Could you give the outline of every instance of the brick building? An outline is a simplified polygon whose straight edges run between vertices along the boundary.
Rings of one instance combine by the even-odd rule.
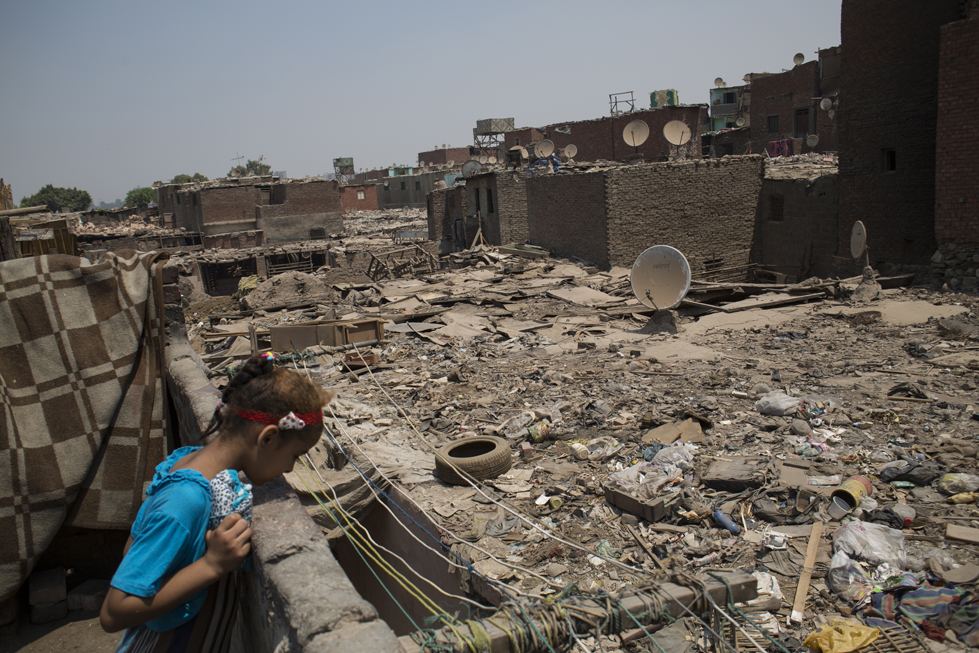
[[[341,208],[345,212],[349,210],[365,211],[378,210],[378,199],[377,188],[375,184],[363,184],[361,185],[355,185],[339,186]]]
[[[531,174],[495,171],[473,176],[466,180],[465,190],[469,215],[480,215],[484,238],[490,245],[524,244],[528,242],[528,202],[526,181]]]
[[[703,105],[682,105],[643,110],[585,121],[556,123],[543,128],[521,128],[505,134],[504,144],[507,149],[517,145],[526,146],[544,139],[550,139],[559,151],[571,143],[577,147],[576,161],[623,160],[636,152],[636,148],[627,145],[623,138],[623,132],[626,125],[633,120],[643,120],[650,129],[649,138],[637,149],[647,161],[663,161],[671,154],[671,146],[663,136],[663,126],[674,119],[685,122],[692,131],[691,140],[680,149],[689,158],[701,158],[701,144],[700,139],[701,125],[707,122],[707,107]]]
[[[459,166],[463,164],[471,158],[471,151],[469,147],[447,147],[418,153],[418,162],[421,167],[437,165],[446,165],[450,161]]]
[[[937,105],[936,145],[935,232],[940,252],[934,256],[933,263],[938,264],[941,279],[952,287],[973,291],[979,284],[979,170],[975,154],[976,144],[979,140],[979,124],[973,115],[979,103],[979,74],[975,68],[979,57],[979,2],[974,0],[964,13],[965,19],[947,24],[940,28],[939,72]]]
[[[253,177],[235,180],[229,179],[176,189],[173,193],[173,218],[176,227],[209,235],[245,231],[264,231],[265,242],[284,242],[339,233],[343,230],[338,182],[319,179],[279,182],[273,177]],[[168,186],[160,186],[158,194],[167,193]]]
[[[838,147],[836,111],[821,110],[818,105],[823,97],[831,97],[829,92],[838,78],[838,48],[825,49],[825,58],[800,64],[785,72],[774,74],[751,74],[750,114],[751,152],[763,153],[767,148],[771,156],[790,154],[837,151]],[[810,148],[805,141],[810,134],[818,134],[819,140],[815,148]],[[823,70],[827,75],[824,90],[822,78]],[[773,143],[785,143],[780,151]]]
[[[530,243],[547,248],[559,256],[573,256],[588,260],[601,267],[631,266],[639,254],[654,244],[672,245],[685,254],[695,275],[715,271],[747,274],[757,240],[758,206],[764,172],[764,160],[760,155],[726,157],[722,159],[630,165],[591,172],[570,172],[532,177],[526,181],[528,231]]]
[[[948,35],[950,52],[956,47],[958,31],[968,32],[968,26],[951,26],[943,33],[942,26],[964,18],[962,0],[936,0],[925,3],[914,0],[893,0],[884,7],[872,0],[844,0],[841,13],[842,69],[840,96],[840,211],[838,252],[848,254],[852,224],[862,219],[868,230],[868,245],[872,262],[917,263],[926,262],[936,249],[936,140],[938,125],[939,85],[942,34]],[[976,121],[970,112],[955,115],[943,109],[943,125],[955,130],[966,128]],[[954,103],[962,108],[974,106],[968,98],[955,98]],[[975,70],[963,73],[974,82]],[[948,74],[957,76],[953,65]],[[975,187],[975,168],[971,176]]]
[[[457,185],[452,187],[435,189],[427,197],[427,213],[428,239],[438,243],[447,238],[451,239],[453,221],[461,220],[468,216],[468,196],[466,186]]]

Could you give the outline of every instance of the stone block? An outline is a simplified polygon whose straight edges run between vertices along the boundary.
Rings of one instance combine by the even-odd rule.
[[[534,457],[534,450],[531,444],[527,442],[523,442],[521,445],[521,451],[523,459],[528,459]]]
[[[68,608],[66,600],[54,602],[42,602],[31,606],[30,621],[35,624],[42,624],[47,623],[61,619],[68,615]]]
[[[34,606],[43,603],[54,603],[66,600],[67,593],[64,568],[60,567],[54,569],[33,572],[29,578],[29,603]]]
[[[163,288],[164,304],[180,304],[181,294],[178,286],[174,284],[175,285],[165,285]]]
[[[394,633],[387,624],[381,621],[352,624],[331,632],[318,634],[307,644],[303,648],[304,653],[347,653],[351,651],[368,651],[380,653],[396,653],[404,650]]]
[[[100,609],[109,588],[109,581],[97,579],[89,579],[68,593],[67,598],[68,610],[96,611]]]
[[[163,268],[163,284],[174,284],[178,282],[179,272],[179,268],[175,265],[169,265]]]

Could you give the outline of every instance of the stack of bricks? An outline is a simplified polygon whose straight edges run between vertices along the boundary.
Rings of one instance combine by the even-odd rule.
[[[938,250],[931,259],[932,271],[932,278],[935,286],[940,287],[946,284],[950,290],[975,291],[979,286],[979,243],[960,243],[948,242],[939,245]]]
[[[172,324],[184,325],[184,315],[181,292],[178,285],[179,277],[179,267],[174,264],[167,264],[163,269],[163,295],[165,319],[165,327],[169,333]]]

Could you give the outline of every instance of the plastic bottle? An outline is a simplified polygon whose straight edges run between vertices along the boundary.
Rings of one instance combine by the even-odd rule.
[[[720,510],[718,509],[713,514],[713,519],[721,526],[725,528],[734,535],[740,535],[740,529],[734,521]]]
[[[906,503],[898,503],[890,508],[897,514],[904,519],[904,527],[909,527],[913,522],[916,515],[916,511]]]
[[[573,450],[575,457],[579,460],[586,460],[589,454],[588,450],[583,444],[579,443],[572,443],[571,447]]]
[[[722,556],[721,552],[714,552],[700,558],[695,558],[693,562],[697,566],[703,566],[719,560],[720,560]]]

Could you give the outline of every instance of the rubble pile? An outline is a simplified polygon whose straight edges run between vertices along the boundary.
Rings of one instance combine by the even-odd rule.
[[[649,573],[740,569],[758,577],[761,596],[751,613],[773,639],[808,646],[825,636],[825,628],[854,629],[860,617],[890,620],[935,651],[979,645],[979,601],[974,593],[979,575],[979,426],[979,303],[974,296],[939,294],[923,288],[890,288],[868,305],[850,303],[857,280],[812,280],[800,285],[694,283],[690,305],[678,307],[678,334],[645,335],[653,312],[633,298],[627,269],[601,271],[566,260],[532,258],[481,248],[454,255],[453,267],[419,277],[335,287],[334,303],[318,298],[305,309],[225,317],[211,329],[197,321],[197,336],[223,345],[206,356],[218,385],[227,381],[226,370],[250,352],[240,336],[250,323],[260,328],[322,319],[385,319],[385,341],[356,352],[374,362],[355,367],[346,353],[321,346],[281,355],[283,362],[340,391],[327,423],[349,455],[369,460],[436,521],[445,541],[480,573],[544,599],[572,582],[581,590],[614,592],[643,581],[606,561],[611,558]],[[497,437],[511,453],[511,465],[498,465],[480,490],[439,478],[434,448]],[[336,534],[300,480],[287,477],[325,531]],[[326,476],[336,452],[319,446],[312,456]],[[586,553],[550,538],[548,533],[584,546]]]

